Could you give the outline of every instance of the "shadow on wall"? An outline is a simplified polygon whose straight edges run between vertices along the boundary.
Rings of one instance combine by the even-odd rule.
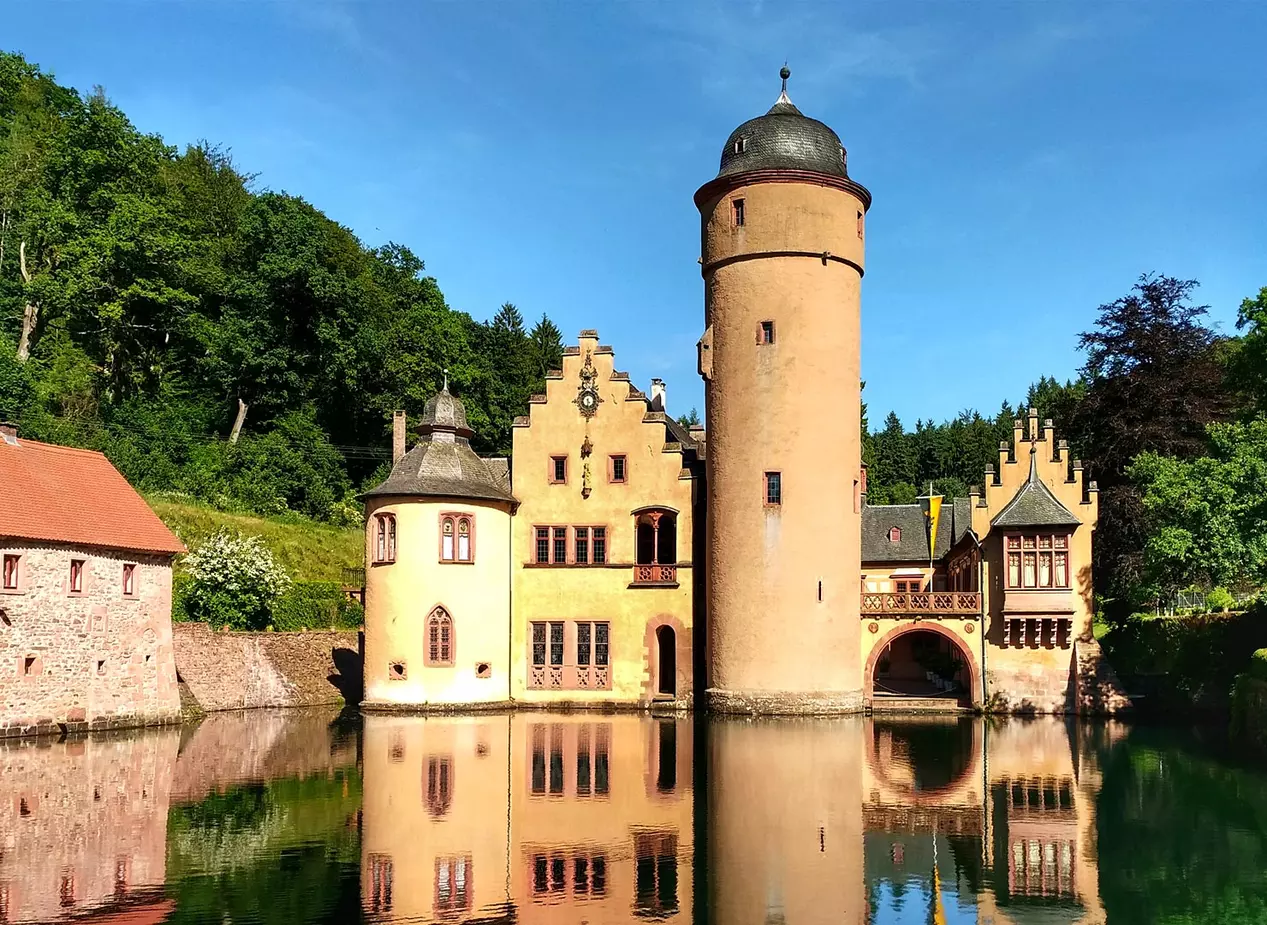
[[[337,647],[332,649],[331,656],[335,671],[328,676],[328,680],[337,688],[348,706],[357,706],[361,702],[363,694],[363,658],[360,652],[346,647]]]

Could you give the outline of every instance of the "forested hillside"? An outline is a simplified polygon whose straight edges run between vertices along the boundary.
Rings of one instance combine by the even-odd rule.
[[[510,424],[561,357],[560,331],[544,316],[530,330],[510,303],[485,324],[451,308],[421,259],[401,244],[367,245],[298,196],[259,187],[226,150],[206,141],[179,147],[138,131],[100,90],[84,95],[63,86],[18,55],[0,53],[0,419],[15,419],[30,438],[100,448],[144,491],[178,491],[232,509],[360,520],[350,495],[387,460],[389,411],[400,406],[417,415],[448,369],[453,390],[464,397],[481,452],[508,452]],[[228,442],[240,411],[245,410],[239,440]]]

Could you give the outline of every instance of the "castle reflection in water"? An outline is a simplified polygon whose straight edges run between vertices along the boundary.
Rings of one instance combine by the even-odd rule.
[[[218,876],[269,856],[268,838],[322,843],[325,856],[346,858],[342,901],[368,920],[388,922],[621,922],[828,923],[948,922],[1103,921],[1095,859],[1097,766],[1083,728],[1054,718],[990,722],[966,717],[710,722],[628,715],[526,714],[420,718],[371,715],[358,722],[315,713],[259,713],[212,716],[197,727],[62,742],[0,745],[0,923],[73,919],[141,924],[176,917],[184,895],[175,882]],[[309,782],[318,803],[242,820],[242,793],[267,781]],[[1119,734],[1115,726],[1096,726],[1096,741]],[[331,832],[299,831],[309,816]]]

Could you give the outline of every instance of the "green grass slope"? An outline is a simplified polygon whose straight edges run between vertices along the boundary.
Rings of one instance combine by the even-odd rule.
[[[292,515],[280,519],[223,512],[199,503],[151,495],[146,500],[166,525],[176,533],[188,548],[194,548],[206,537],[224,528],[248,535],[259,535],[290,577],[296,581],[344,581],[343,568],[360,568],[363,564],[363,534],[360,528],[340,528]]]

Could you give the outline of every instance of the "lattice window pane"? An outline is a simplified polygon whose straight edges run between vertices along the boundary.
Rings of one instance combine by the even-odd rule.
[[[550,634],[550,666],[561,666],[563,663],[564,649],[564,625],[560,622],[554,622],[549,624]]]
[[[592,624],[584,622],[577,624],[577,665],[586,667],[590,664]]]
[[[594,623],[595,651],[595,665],[605,668],[609,663],[609,623]]]
[[[532,665],[537,666],[544,666],[546,662],[546,650],[547,628],[545,623],[536,622],[532,624]]]
[[[593,558],[592,560],[594,564],[604,564],[606,561],[606,532],[605,527],[596,527],[592,529],[593,545]]]

